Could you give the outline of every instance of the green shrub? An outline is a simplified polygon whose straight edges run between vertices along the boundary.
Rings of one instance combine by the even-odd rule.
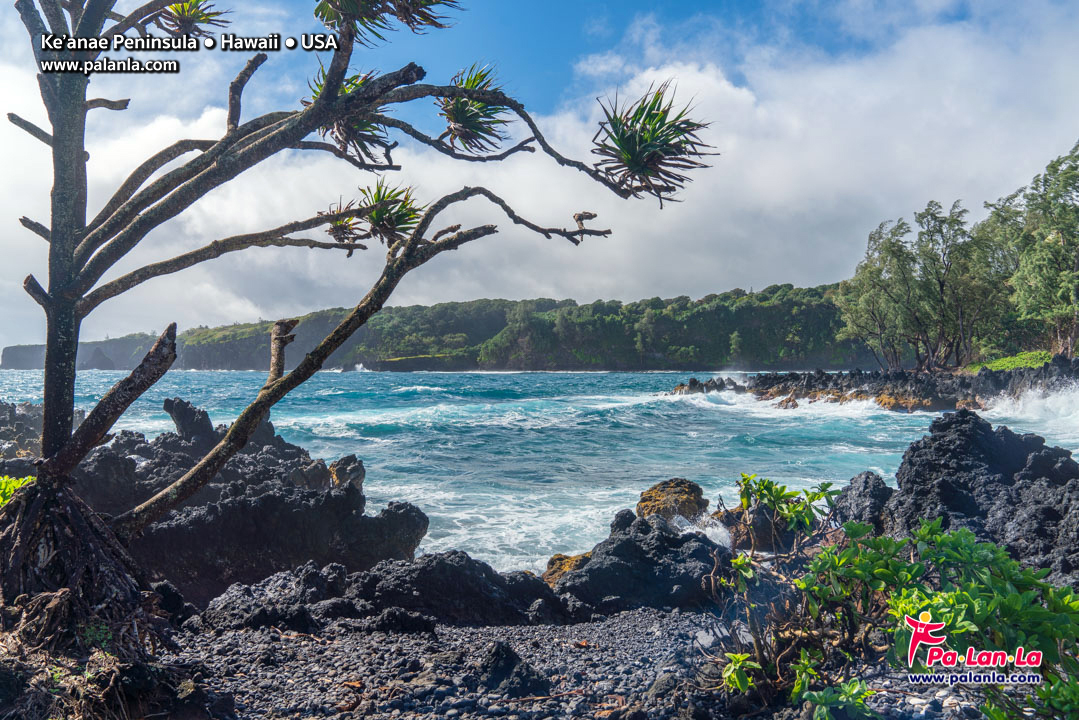
[[[1030,351],[984,363],[976,363],[966,366],[965,371],[973,373],[977,373],[983,366],[995,371],[1003,371],[1021,368],[1039,368],[1052,360],[1052,354],[1047,351]]]
[[[18,489],[31,482],[36,478],[33,477],[27,477],[19,479],[13,478],[6,476],[0,476],[0,507],[6,504]]]

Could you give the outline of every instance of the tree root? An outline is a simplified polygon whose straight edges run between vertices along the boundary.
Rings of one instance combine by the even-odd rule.
[[[169,627],[164,613],[157,608],[158,597],[129,554],[99,516],[65,486],[38,481],[23,487],[0,511],[0,630],[13,630],[16,640],[25,650],[84,656],[98,646],[124,660],[142,660],[159,645],[169,645]]]

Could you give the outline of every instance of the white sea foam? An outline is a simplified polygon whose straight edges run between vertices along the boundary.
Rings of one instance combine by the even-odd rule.
[[[995,424],[1005,424],[1017,431],[1032,432],[1045,436],[1050,443],[1060,445],[1072,450],[1079,450],[1079,384],[1064,390],[1052,393],[1040,392],[1029,392],[1018,398],[1001,398],[992,402],[982,415]]]
[[[407,393],[412,392],[416,393],[431,392],[447,392],[447,388],[438,386],[415,385],[396,388],[391,391],[394,393]]]

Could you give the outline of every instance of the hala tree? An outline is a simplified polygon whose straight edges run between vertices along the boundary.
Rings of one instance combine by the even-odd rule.
[[[275,403],[318,371],[329,356],[382,307],[404,275],[438,255],[497,232],[496,224],[440,226],[441,214],[472,198],[483,198],[511,222],[539,234],[576,243],[610,233],[585,226],[594,213],[578,212],[571,227],[546,227],[522,217],[496,193],[484,187],[466,187],[422,206],[410,188],[396,188],[381,179],[350,202],[340,202],[327,212],[259,232],[218,239],[198,249],[118,275],[109,273],[152,232],[197,205],[209,193],[286,150],[330,154],[362,171],[384,173],[400,169],[392,161],[393,135],[402,135],[463,162],[496,162],[518,153],[540,151],[565,168],[582,173],[621,198],[673,198],[708,152],[699,134],[706,126],[674,108],[667,84],[652,89],[636,103],[609,103],[595,140],[595,165],[566,157],[551,146],[525,107],[498,87],[492,70],[473,65],[444,85],[424,84],[425,70],[412,63],[386,74],[351,72],[353,50],[380,41],[397,24],[416,32],[446,27],[445,11],[458,8],[458,0],[328,0],[315,3],[314,14],[336,36],[337,50],[316,71],[301,107],[242,119],[242,94],[268,56],[254,55],[227,88],[227,121],[220,138],[179,140],[142,162],[92,217],[87,208],[86,117],[91,110],[125,110],[129,101],[89,97],[90,77],[81,73],[37,75],[52,132],[11,114],[8,119],[51,148],[54,178],[49,224],[22,217],[22,224],[49,244],[48,282],[27,276],[24,288],[45,311],[47,329],[42,450],[37,482],[21,490],[0,512],[0,610],[19,600],[20,633],[34,641],[62,636],[75,617],[94,617],[118,627],[137,628],[148,618],[140,609],[145,585],[122,543],[183,502],[209,481],[244,444]],[[301,247],[349,256],[375,241],[385,248],[385,261],[379,277],[343,321],[286,373],[283,355],[296,321],[278,321],[273,331],[271,369],[265,384],[218,444],[187,473],[160,494],[106,524],[69,491],[69,472],[103,439],[122,412],[166,372],[176,357],[174,324],[165,331],[137,369],[108,392],[77,429],[73,428],[76,358],[81,320],[103,303],[147,281],[252,247]],[[45,49],[39,38],[49,33],[77,37],[166,34],[205,36],[229,22],[226,13],[201,0],[179,3],[153,0],[126,14],[115,12],[116,0],[16,0],[15,6],[29,34],[37,61],[95,59],[99,52]],[[433,101],[447,128],[436,138],[389,114],[397,105]],[[523,124],[526,139],[503,149],[510,121]],[[325,240],[299,236],[321,227]]]

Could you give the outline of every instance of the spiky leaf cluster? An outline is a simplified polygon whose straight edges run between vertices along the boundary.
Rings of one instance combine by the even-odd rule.
[[[350,154],[362,161],[374,163],[378,162],[378,150],[386,148],[389,142],[383,127],[367,119],[364,114],[336,118],[333,123],[320,129],[322,136],[331,139],[342,151]],[[352,75],[343,79],[338,91],[338,97],[344,97],[358,90],[373,77],[374,73]],[[326,80],[326,68],[321,66],[315,77],[309,84],[312,94],[311,99],[301,101],[305,107],[315,102],[322,94]]]
[[[464,98],[440,98],[437,103],[441,110],[440,115],[447,121],[447,129],[443,136],[448,137],[450,145],[455,147],[458,142],[465,151],[476,153],[494,150],[505,137],[500,128],[508,122],[502,116],[508,111],[505,106],[494,105]],[[502,90],[495,82],[494,69],[487,66],[481,67],[474,65],[456,74],[452,80],[453,85],[474,90]]]
[[[369,207],[373,207],[366,219],[369,226],[369,235],[376,237],[389,246],[406,237],[417,225],[424,207],[418,204],[411,187],[391,187],[380,178],[375,186],[360,189],[364,204]]]
[[[315,16],[329,28],[338,32],[349,27],[359,42],[369,45],[386,39],[385,34],[393,29],[393,20],[398,21],[413,32],[421,33],[427,28],[445,28],[447,17],[440,12],[447,9],[453,10],[459,8],[459,0],[323,0],[316,5]]]
[[[675,112],[668,81],[656,88],[652,86],[643,97],[632,103],[619,104],[617,97],[608,103],[601,102],[605,117],[593,141],[596,146],[592,152],[601,158],[594,167],[637,196],[644,194],[664,199],[683,188],[688,180],[687,171],[707,166],[699,159],[709,154],[709,146],[700,139],[699,133],[709,125],[688,118],[689,107]]]
[[[371,236],[371,233],[365,230],[361,219],[356,217],[343,217],[331,221],[326,228],[326,232],[337,242],[343,244],[355,244]],[[356,207],[356,201],[352,200],[346,203],[342,202],[330,206],[328,212],[320,212],[319,215],[333,215],[351,210]],[[345,258],[351,257],[354,251],[349,248]]]
[[[170,34],[183,36],[207,37],[212,34],[208,28],[227,26],[230,22],[222,17],[230,11],[218,11],[214,9],[214,5],[206,0],[189,0],[185,2],[173,3],[164,9],[157,18],[158,24]]]

